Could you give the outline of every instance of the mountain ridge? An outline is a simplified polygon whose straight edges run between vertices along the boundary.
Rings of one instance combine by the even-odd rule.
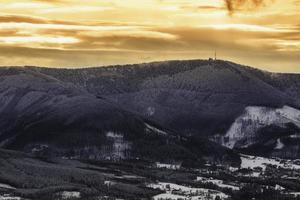
[[[246,108],[258,106],[273,109],[290,106],[296,109],[300,109],[300,75],[282,74],[276,74],[233,63],[228,61],[216,60],[189,60],[185,61],[169,61],[119,66],[113,66],[93,68],[71,69],[65,69],[34,67],[30,66],[22,68],[12,68],[0,69],[0,75],[16,70],[43,78],[51,84],[45,84],[48,89],[42,88],[47,95],[51,94],[55,98],[60,95],[75,95],[74,101],[69,101],[70,105],[85,105],[89,113],[96,113],[91,105],[99,101],[106,102],[100,108],[99,112],[110,105],[114,107],[141,117],[163,127],[167,130],[172,130],[183,136],[212,139],[217,135],[225,135],[235,121],[245,112]],[[32,87],[40,88],[33,84],[34,80],[27,77]],[[69,107],[68,103],[63,106],[55,109],[62,110]],[[79,104],[76,96],[85,96]],[[85,119],[85,111],[78,110]],[[61,116],[68,118],[67,114],[62,112]],[[19,87],[25,84],[19,81]],[[78,124],[87,122],[78,120]],[[278,141],[281,138],[273,138]]]
[[[245,112],[246,107],[253,106],[257,106],[273,108],[281,108],[285,106],[290,106],[297,109],[300,108],[300,74],[286,74],[269,72],[223,60],[187,60],[185,61],[171,61],[157,62],[119,66],[112,66],[95,68],[64,70],[37,68],[32,69],[52,76],[64,82],[68,82],[84,88],[90,93],[100,98],[105,98],[119,105],[123,108],[142,115],[147,118],[164,125],[165,127],[176,130],[187,135],[199,135],[203,137],[210,137],[214,135],[225,134],[235,120]]]
[[[44,156],[74,157],[81,159],[124,159],[140,157],[144,159],[163,161],[180,160],[185,165],[190,165],[193,159],[197,165],[207,158],[215,160],[232,162],[230,156],[238,163],[238,158],[234,152],[223,147],[214,145],[210,141],[203,139],[198,139],[198,146],[191,148],[191,140],[156,123],[135,114],[122,109],[118,105],[89,93],[72,84],[62,82],[43,74],[22,69],[0,69],[0,116],[1,126],[0,139],[1,147],[28,152]],[[211,152],[205,151],[204,146],[210,146]],[[169,156],[162,156],[161,150]],[[221,158],[226,154],[229,158]]]

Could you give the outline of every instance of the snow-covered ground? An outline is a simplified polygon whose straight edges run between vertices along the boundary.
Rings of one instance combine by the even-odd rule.
[[[157,128],[146,123],[145,124],[145,125],[147,129],[147,130],[152,131],[161,135],[167,135],[167,133]]]
[[[106,134],[106,137],[110,138],[123,139],[123,134],[118,133],[110,131],[109,130]]]
[[[154,200],[202,200],[213,199],[215,198],[211,198],[204,195],[200,196],[194,196],[188,197],[180,195],[171,194],[167,193],[163,193],[165,194],[160,194],[153,197]]]
[[[293,192],[289,194],[293,195],[295,197],[300,197],[300,192]]]
[[[253,169],[257,167],[261,167],[264,172],[268,164],[269,165],[275,165],[275,166],[287,169],[300,169],[300,165],[294,164],[293,163],[291,160],[286,160],[278,159],[266,158],[253,156],[245,155],[241,155],[241,161],[242,159],[241,168],[248,168]]]
[[[204,177],[198,176],[200,177],[197,177],[196,181],[201,181],[203,183],[211,183],[216,185],[221,188],[228,188],[234,190],[239,190],[240,188],[236,186],[228,184],[225,184],[223,180],[221,180],[210,178],[209,179]]]
[[[69,199],[80,198],[81,197],[80,192],[74,191],[63,191],[61,195],[62,199]]]
[[[177,195],[168,193],[163,193],[165,194],[160,194],[153,197],[153,200],[179,200],[177,199],[187,200],[187,197],[181,195]]]
[[[158,168],[173,169],[173,170],[180,169],[181,168],[181,164],[170,164],[164,163],[156,162],[156,167]]]
[[[275,190],[282,190],[280,191],[285,190],[285,188],[277,184],[275,186]]]
[[[214,200],[218,195],[221,199],[225,199],[229,196],[219,191],[201,188],[194,188],[186,186],[184,186],[172,183],[158,182],[159,183],[152,184],[148,184],[147,187],[155,189],[159,189],[166,192],[159,195],[152,197],[156,200],[170,199],[174,200],[185,199],[191,199],[195,200],[199,199],[200,200],[205,199],[209,199]]]
[[[3,194],[5,195],[0,195],[0,200],[21,200],[21,198],[19,197],[11,196],[7,194]]]
[[[16,189],[16,188],[11,186],[7,184],[0,183],[0,188],[11,189]]]
[[[300,138],[300,134],[293,134],[295,135],[291,135],[288,137],[293,138],[295,139]]]
[[[284,146],[283,142],[282,144],[280,137],[279,139],[278,137],[275,149],[282,149]]]
[[[300,127],[300,110],[288,106],[284,106],[281,108],[276,108],[278,109],[273,108],[253,106],[245,107],[245,113],[238,117],[227,132],[225,136],[217,139],[219,143],[221,143],[225,146],[232,148],[238,144],[239,147],[246,147],[256,142],[255,140],[257,131],[261,128],[273,124],[280,126],[282,126],[287,123],[292,123],[299,127]],[[276,148],[283,148],[283,145],[280,140]]]

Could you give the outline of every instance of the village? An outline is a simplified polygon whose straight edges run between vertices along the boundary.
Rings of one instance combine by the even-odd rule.
[[[237,168],[227,166],[207,164],[202,169],[185,169],[181,167],[180,163],[174,163],[170,164],[162,163],[156,163],[156,167],[165,170],[173,170],[174,172],[187,171],[197,175],[195,179],[186,180],[180,184],[180,180],[176,180],[173,182],[160,182],[148,184],[147,187],[164,191],[163,193],[153,197],[154,200],[210,200],[233,199],[237,199],[243,196],[247,198],[252,195],[253,197],[258,199],[259,195],[269,195],[277,199],[300,199],[300,169],[299,160],[285,160],[276,158],[272,159],[245,155],[241,155],[242,160],[241,167]]]

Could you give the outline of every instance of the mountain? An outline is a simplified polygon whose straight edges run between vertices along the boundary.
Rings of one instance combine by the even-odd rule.
[[[264,156],[272,156],[297,159],[299,158],[300,120],[300,111],[294,108],[285,105],[283,108],[273,108],[253,106],[250,106],[245,109],[245,113],[237,118],[225,135],[215,135],[213,140],[225,146],[242,150],[246,153]]]
[[[72,84],[93,95],[118,105],[124,110],[140,115],[146,119],[162,125],[166,128],[181,133],[186,136],[204,137],[231,148],[248,150],[257,154],[276,155],[280,157],[300,158],[299,122],[300,94],[300,74],[290,74],[272,73],[233,63],[228,61],[216,60],[190,60],[188,61],[170,61],[141,64],[80,69],[56,69],[29,67],[27,69],[53,77],[65,83]],[[241,131],[231,131],[237,126]],[[263,136],[267,129],[268,137]],[[254,148],[257,144],[261,148]],[[289,138],[294,138],[291,143]],[[269,151],[263,151],[266,147]]]
[[[62,157],[84,159],[108,160],[131,159],[142,159],[154,162],[180,162],[187,166],[203,164],[204,161],[223,162],[235,165],[239,164],[240,160],[237,154],[230,150],[206,139],[194,136],[189,137],[171,129],[167,128],[152,120],[133,112],[124,109],[118,104],[104,97],[97,96],[87,91],[83,85],[79,85],[64,81],[52,75],[28,68],[9,67],[0,69],[0,147],[9,149],[22,151],[45,157]],[[54,71],[61,73],[59,69]]]

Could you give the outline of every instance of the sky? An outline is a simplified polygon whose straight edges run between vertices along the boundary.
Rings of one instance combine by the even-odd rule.
[[[84,67],[146,62],[165,60],[207,59],[214,56],[216,50],[218,59],[228,60],[270,71],[279,72],[300,72],[300,0],[177,0],[29,0],[0,0],[0,66],[21,66],[28,65],[52,67]]]

